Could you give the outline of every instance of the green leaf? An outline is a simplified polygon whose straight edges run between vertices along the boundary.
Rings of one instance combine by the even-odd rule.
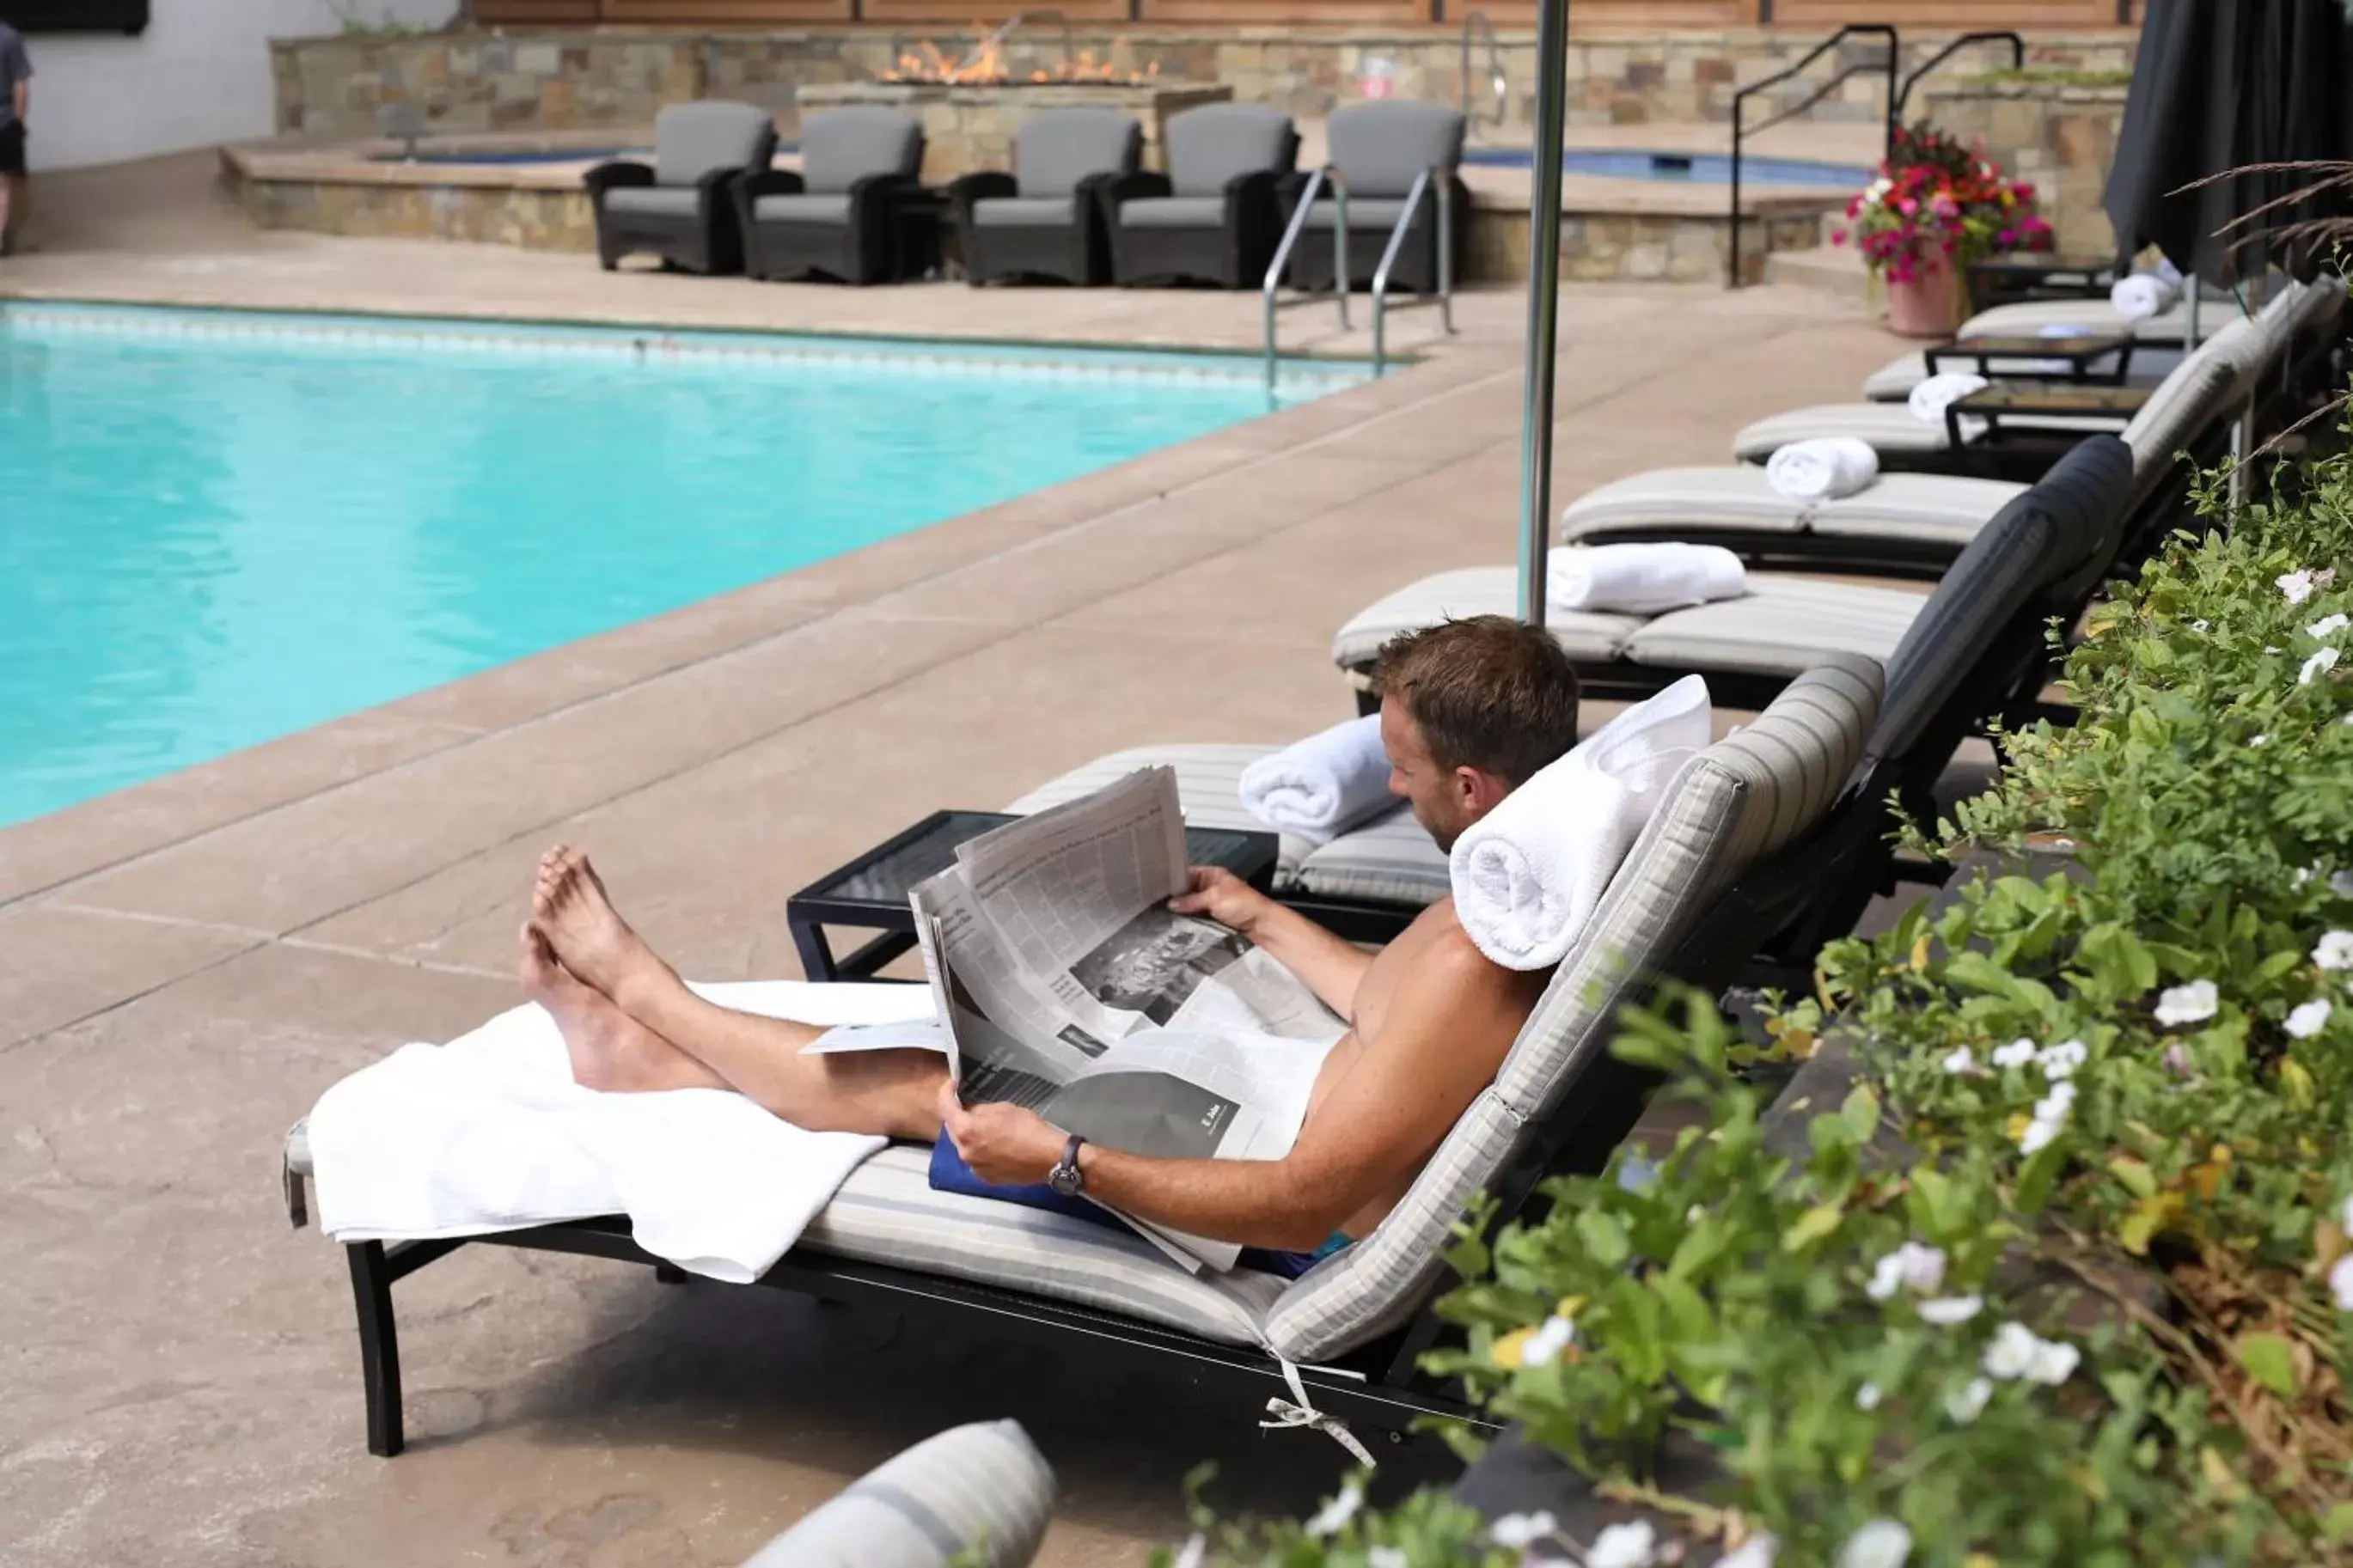
[[[2137,1198],[2147,1199],[2152,1197],[2157,1190],[2156,1177],[2148,1165],[2140,1160],[2126,1156],[2120,1156],[2109,1161],[2107,1168]]]
[[[2353,1537],[2353,1501],[2344,1501],[2333,1505],[2324,1517],[2322,1526],[2324,1535],[2332,1542],[2340,1542]]]
[[[1598,1209],[1587,1209],[1577,1216],[1576,1226],[1592,1261],[1600,1268],[1612,1268],[1622,1263],[1630,1255],[1630,1246],[1624,1226],[1612,1215]]]
[[[2297,1384],[2292,1348],[2285,1337],[2266,1331],[2244,1333],[2236,1340],[2234,1349],[2240,1363],[2257,1382],[2276,1394],[2288,1397],[2295,1394]]]
[[[1809,1209],[1788,1226],[1782,1237],[1782,1249],[1792,1253],[1799,1252],[1834,1231],[1843,1218],[1843,1206],[1836,1203],[1826,1203]]]

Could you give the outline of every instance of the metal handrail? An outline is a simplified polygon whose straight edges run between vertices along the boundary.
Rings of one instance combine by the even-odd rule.
[[[1279,287],[1292,252],[1304,230],[1307,217],[1322,187],[1330,184],[1335,204],[1335,287],[1342,331],[1348,331],[1347,195],[1345,179],[1336,165],[1327,163],[1314,171],[1303,190],[1263,279],[1264,365],[1267,388],[1271,394],[1276,385],[1278,355],[1276,318]],[[1314,297],[1304,295],[1287,303],[1297,304]]]
[[[1404,209],[1392,229],[1372,282],[1372,320],[1371,326],[1373,373],[1377,378],[1385,374],[1385,309],[1389,276],[1421,202],[1435,187],[1439,227],[1438,289],[1434,299],[1426,297],[1412,302],[1417,305],[1438,303],[1445,332],[1454,333],[1451,305],[1452,273],[1451,174],[1444,169],[1428,168],[1418,174],[1406,199]]]
[[[1461,108],[1467,128],[1475,132],[1481,121],[1472,110],[1472,58],[1473,31],[1482,34],[1487,51],[1491,94],[1494,104],[1492,124],[1499,128],[1508,123],[1510,89],[1508,76],[1504,69],[1494,29],[1485,12],[1474,10],[1465,16],[1461,33],[1460,82]]]
[[[1913,87],[1924,77],[1964,47],[1979,42],[2007,42],[2010,47],[2012,69],[2023,69],[2025,58],[2025,46],[2021,36],[2014,30],[2002,29],[1969,32],[1956,37],[1904,78],[1892,100],[1889,114],[1891,124],[1900,124],[1904,109]]]
[[[1889,114],[1885,134],[1892,138],[1901,40],[1896,27],[1888,24],[1848,24],[1840,28],[1784,70],[1741,89],[1735,92],[1731,105],[1732,139],[1728,174],[1727,288],[1740,288],[1741,188],[1744,130],[1742,112],[1746,100],[1754,94],[1789,79],[1853,35],[1883,36],[1887,47],[1884,68],[1887,81]],[[1865,68],[1850,68],[1810,100],[1788,112],[1796,113],[1816,102],[1834,86]],[[1757,129],[1761,130],[1788,117],[1785,113]]]

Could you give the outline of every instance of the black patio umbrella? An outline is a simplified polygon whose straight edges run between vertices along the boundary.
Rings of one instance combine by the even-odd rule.
[[[2227,287],[2276,264],[2307,279],[2321,257],[2293,226],[2353,213],[2344,184],[2305,202],[2282,201],[2324,176],[2285,169],[2220,179],[2189,190],[2182,187],[2252,165],[2353,160],[2353,32],[2343,0],[2148,0],[2122,128],[2103,203],[2124,254],[2153,244],[2184,273]]]

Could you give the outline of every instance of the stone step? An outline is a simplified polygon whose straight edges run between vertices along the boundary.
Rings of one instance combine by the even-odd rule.
[[[1872,298],[1871,281],[1859,256],[1851,247],[1826,245],[1778,251],[1765,259],[1764,280],[1862,303]]]

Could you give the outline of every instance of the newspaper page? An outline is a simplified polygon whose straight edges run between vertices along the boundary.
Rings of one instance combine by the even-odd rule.
[[[1187,886],[1184,829],[1173,771],[1162,767],[1133,773],[1088,796],[1004,826],[962,846],[957,865],[920,885],[910,897],[958,1092],[968,1101],[1011,1100],[1103,1147],[1164,1158],[1274,1159],[1291,1149],[1324,1057],[1346,1026],[1298,979],[1222,924],[1171,912],[1166,903]],[[1187,1265],[1230,1268],[1240,1248],[1129,1220]]]

